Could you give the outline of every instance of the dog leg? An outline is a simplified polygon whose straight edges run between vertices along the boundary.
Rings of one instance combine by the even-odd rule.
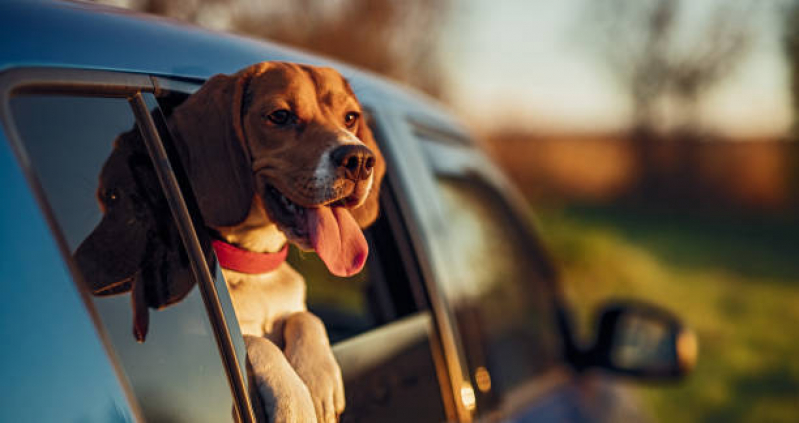
[[[317,423],[313,401],[307,387],[295,372],[280,349],[272,342],[262,337],[245,335],[244,339],[247,347],[248,360],[262,405],[270,423]],[[259,398],[253,398],[254,402]]]
[[[320,423],[335,423],[345,407],[345,401],[342,375],[331,349],[326,331],[322,322],[318,317],[308,312],[298,312],[289,316],[286,320],[284,329],[285,347],[285,354],[289,362],[308,388],[314,403],[317,418]]]

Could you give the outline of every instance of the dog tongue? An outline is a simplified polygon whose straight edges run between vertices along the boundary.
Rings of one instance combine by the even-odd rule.
[[[342,277],[351,276],[359,272],[364,266],[368,252],[368,246],[360,228],[352,216],[346,209],[339,207],[320,207],[306,210],[307,221],[310,234],[310,240],[314,249],[326,265],[332,274]]]

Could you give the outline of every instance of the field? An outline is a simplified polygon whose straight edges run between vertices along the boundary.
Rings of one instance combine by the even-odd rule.
[[[643,298],[672,310],[697,332],[700,343],[699,363],[693,374],[682,384],[638,385],[634,388],[656,422],[795,422],[799,417],[799,222],[789,218],[725,217],[644,212],[610,208],[580,208],[542,209],[538,207],[536,217],[546,243],[561,266],[564,287],[578,318],[583,337],[594,330],[588,327],[597,306],[609,298]]]

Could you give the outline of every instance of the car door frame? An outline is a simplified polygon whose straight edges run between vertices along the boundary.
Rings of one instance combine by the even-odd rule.
[[[449,122],[421,115],[417,111],[409,110],[397,121],[408,145],[413,145],[415,150],[414,159],[420,162],[415,173],[416,186],[425,185],[425,189],[419,193],[426,198],[418,201],[426,206],[429,221],[444,225],[447,218],[443,204],[435,187],[437,175],[443,174],[466,179],[477,177],[502,197],[513,219],[529,242],[531,250],[529,254],[541,271],[541,278],[551,297],[554,314],[554,331],[562,343],[556,363],[543,373],[519,389],[496,410],[475,410],[480,417],[505,419],[523,412],[549,395],[568,390],[575,380],[574,375],[567,361],[567,355],[570,348],[574,348],[565,297],[560,286],[559,272],[540,238],[528,203],[517,189],[471,138],[465,130]],[[429,243],[437,244],[438,251],[449,252],[448,238],[444,233],[430,238]],[[439,292],[447,303],[453,305],[457,303],[459,293],[441,287]],[[465,371],[474,386],[478,385],[476,369],[469,369],[463,359]],[[449,275],[439,274],[439,280],[458,278],[457,269]],[[453,263],[458,262],[453,256],[443,259]]]

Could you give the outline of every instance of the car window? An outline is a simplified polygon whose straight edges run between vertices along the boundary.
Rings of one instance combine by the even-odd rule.
[[[191,272],[186,272],[186,254],[179,238],[163,238],[175,226],[171,215],[158,200],[162,195],[147,152],[136,141],[139,135],[129,103],[123,98],[46,95],[17,95],[10,103],[14,121],[61,237],[66,245],[76,277],[86,283],[100,321],[146,418],[153,421],[219,422],[233,420],[233,401],[212,328]],[[133,333],[141,330],[142,312],[149,318],[143,343]],[[112,181],[125,181],[102,186],[100,180],[109,174]],[[153,217],[155,224],[148,226],[141,222]],[[140,269],[132,274],[113,269]],[[141,301],[150,306],[141,310]],[[135,286],[144,287],[137,295]],[[131,213],[116,212],[123,209]]]
[[[462,268],[460,274],[463,279],[465,297],[457,301],[455,313],[479,394],[478,404],[500,400],[513,390],[522,386],[551,365],[557,353],[553,306],[536,259],[530,256],[535,251],[525,237],[523,227],[519,224],[500,194],[477,175],[462,176],[438,175],[436,180],[447,219],[448,246]]]

